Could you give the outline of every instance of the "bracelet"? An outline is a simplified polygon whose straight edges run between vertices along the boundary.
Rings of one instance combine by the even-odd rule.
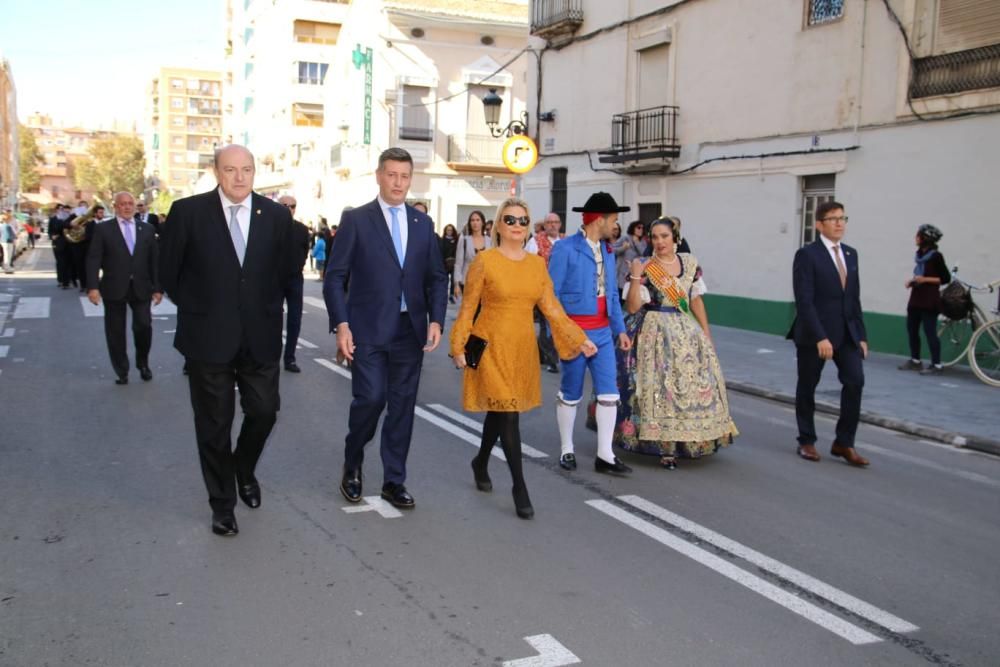
[[[641,280],[642,278],[642,276],[635,276],[630,274],[629,277],[630,280]]]

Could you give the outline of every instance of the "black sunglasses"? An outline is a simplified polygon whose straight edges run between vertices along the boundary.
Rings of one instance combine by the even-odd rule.
[[[526,227],[530,225],[530,219],[528,216],[524,216],[516,217],[512,215],[504,215],[502,218],[503,222],[509,226],[514,226],[512,225],[518,224],[523,227]]]
[[[284,204],[285,207],[290,209],[294,209],[296,208],[296,204]]]

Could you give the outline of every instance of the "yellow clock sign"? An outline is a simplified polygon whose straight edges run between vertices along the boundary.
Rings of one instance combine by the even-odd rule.
[[[507,139],[503,146],[502,153],[502,158],[505,165],[511,172],[518,174],[528,173],[538,162],[538,151],[537,147],[531,138],[525,135],[514,135]]]

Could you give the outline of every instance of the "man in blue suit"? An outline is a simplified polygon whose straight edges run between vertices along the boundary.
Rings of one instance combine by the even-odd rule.
[[[576,470],[576,464],[573,430],[578,405],[583,395],[585,371],[589,368],[597,400],[596,413],[598,446],[594,469],[598,472],[621,475],[632,471],[613,454],[612,442],[619,396],[617,384],[615,342],[625,351],[632,346],[626,333],[617,288],[614,254],[609,243],[619,212],[629,211],[629,207],[620,207],[609,193],[600,192],[591,196],[583,207],[573,207],[573,211],[583,213],[583,226],[579,233],[565,238],[553,246],[548,267],[555,293],[567,315],[576,322],[598,348],[598,353],[590,358],[580,355],[569,361],[562,361],[561,387],[557,397],[556,413],[561,443],[560,466],[566,470]]]
[[[838,376],[842,385],[840,412],[831,454],[845,459],[849,464],[860,467],[868,466],[869,461],[855,452],[854,444],[859,418],[864,377],[862,360],[868,355],[867,337],[862,313],[857,251],[841,243],[848,219],[840,202],[829,201],[820,205],[816,212],[816,229],[820,235],[814,242],[799,249],[793,262],[793,284],[797,314],[787,337],[794,340],[797,352],[798,378],[796,392],[796,415],[798,426],[798,456],[816,463],[821,459],[815,448],[817,436],[814,423],[815,391],[826,361],[832,359],[838,368]]]
[[[382,429],[381,452],[384,475],[381,496],[397,508],[413,508],[415,503],[404,484],[423,354],[435,350],[440,343],[447,304],[447,278],[432,220],[425,214],[405,204],[414,164],[408,151],[392,147],[380,154],[376,176],[380,193],[374,201],[344,213],[328,257],[324,286],[331,331],[336,333],[338,353],[352,362],[352,393],[341,492],[350,503],[362,500],[362,467],[365,444],[373,438],[382,412],[388,406]]]

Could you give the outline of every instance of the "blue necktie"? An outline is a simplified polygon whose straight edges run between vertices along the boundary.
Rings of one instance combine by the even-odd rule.
[[[404,263],[404,253],[402,245],[400,226],[398,217],[399,211],[396,207],[389,207],[391,218],[391,234],[394,246],[400,266],[402,267]],[[406,310],[405,295],[401,294],[401,312]]]
[[[246,247],[242,232],[238,222],[237,215],[241,205],[234,205],[229,207],[231,212],[229,224],[229,229],[234,246],[240,265],[243,265],[245,255]]]

